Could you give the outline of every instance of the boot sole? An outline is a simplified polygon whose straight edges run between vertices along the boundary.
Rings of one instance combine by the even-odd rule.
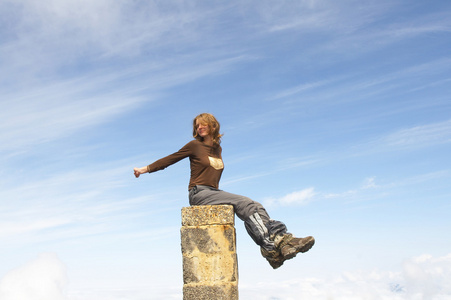
[[[293,250],[288,253],[285,256],[284,254],[284,259],[286,260],[294,258],[299,252],[304,253],[311,249],[313,246],[315,242],[315,240],[312,236],[306,243],[299,247],[293,248],[292,248]]]

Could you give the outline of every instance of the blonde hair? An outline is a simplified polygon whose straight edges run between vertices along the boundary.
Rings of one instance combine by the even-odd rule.
[[[194,118],[193,123],[193,137],[199,141],[203,141],[203,137],[202,137],[198,135],[196,122],[198,121],[202,124],[208,125],[213,142],[215,144],[219,145],[221,142],[221,138],[223,135],[219,133],[220,131],[220,125],[216,118],[211,114],[207,113],[202,113],[200,114]]]

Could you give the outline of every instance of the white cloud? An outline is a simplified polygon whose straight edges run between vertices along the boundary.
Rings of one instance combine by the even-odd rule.
[[[245,299],[289,300],[299,299],[312,300],[317,299],[340,300],[359,300],[363,299],[376,300],[451,300],[451,254],[441,257],[433,257],[429,255],[424,255],[407,260],[403,265],[402,270],[388,271],[373,270],[369,271],[347,271],[337,277],[325,278],[294,278],[290,281],[280,282],[260,282],[252,286],[240,287],[240,295]]]
[[[402,265],[402,269],[389,271],[373,270],[348,270],[338,276],[326,277],[311,277],[295,278],[285,281],[250,282],[240,285],[240,295],[242,299],[291,300],[299,299],[312,300],[317,299],[340,300],[359,300],[363,299],[376,300],[451,300],[451,254],[439,257],[435,257],[431,255],[423,255],[406,260]],[[68,281],[65,266],[54,253],[42,253],[39,257],[23,266],[9,272],[0,280],[0,300],[53,300],[76,299],[96,299],[123,299],[124,294],[133,299],[147,299],[149,291],[155,299],[176,299],[181,296],[179,291],[168,287],[162,288],[143,286],[133,286],[107,289],[68,290]]]
[[[364,183],[362,187],[362,189],[366,189],[373,188],[377,187],[377,184],[375,182],[375,178],[373,177],[369,178],[366,178]]]
[[[276,205],[288,206],[295,205],[304,205],[311,201],[316,194],[313,187],[311,187],[298,191],[296,191],[279,198],[269,198],[264,200],[267,206]]]
[[[451,253],[445,256],[436,258],[430,255],[423,255],[406,261],[403,265],[403,276],[405,280],[407,293],[410,297],[409,299],[451,299]]]
[[[0,280],[0,299],[5,300],[62,300],[66,299],[65,292],[68,282],[65,265],[60,261],[56,254],[50,253],[42,253],[37,258],[23,266],[9,272]]]

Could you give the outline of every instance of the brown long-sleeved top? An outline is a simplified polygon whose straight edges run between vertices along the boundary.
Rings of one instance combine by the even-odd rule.
[[[219,145],[209,146],[197,140],[192,140],[184,146],[178,151],[170,155],[158,160],[147,166],[147,171],[150,173],[165,169],[167,167],[189,156],[191,173],[188,190],[197,185],[203,185],[210,186],[215,188],[219,188],[219,182],[224,167],[221,155],[222,149]]]

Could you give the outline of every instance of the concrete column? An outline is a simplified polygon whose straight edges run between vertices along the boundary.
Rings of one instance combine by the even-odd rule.
[[[183,259],[183,278],[184,282],[183,291],[183,300],[238,300],[238,273],[236,249],[236,238],[234,224],[234,214],[233,207],[229,205],[208,205],[206,206],[194,206],[182,208],[181,244]]]

